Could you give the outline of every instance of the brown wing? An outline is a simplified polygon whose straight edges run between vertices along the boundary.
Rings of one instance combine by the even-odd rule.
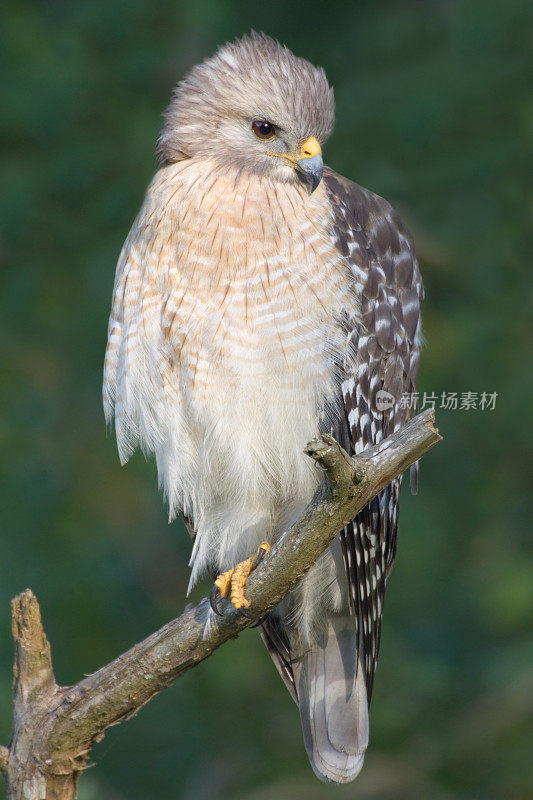
[[[333,433],[348,451],[355,454],[380,441],[402,426],[411,416],[410,404],[405,402],[406,394],[414,393],[418,369],[421,338],[420,305],[423,295],[423,287],[414,252],[412,238],[389,202],[326,168],[324,178],[334,212],[335,243],[348,261],[361,301],[362,324],[353,323],[348,313],[349,336],[356,356],[355,366],[342,385],[344,413]],[[340,535],[357,627],[359,657],[364,666],[368,694],[370,698],[379,648],[385,584],[396,554],[400,478],[394,481],[369,504]],[[416,469],[412,475],[412,490],[416,491]]]

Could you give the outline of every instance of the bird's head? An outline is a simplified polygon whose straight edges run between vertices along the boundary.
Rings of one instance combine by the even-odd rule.
[[[165,114],[165,120],[156,149],[164,165],[191,158],[208,158],[284,182],[302,181],[311,193],[322,178],[322,146],[331,132],[334,120],[334,98],[323,69],[315,67],[269,37],[254,33],[222,47],[215,55],[192,69],[185,79],[178,84]]]

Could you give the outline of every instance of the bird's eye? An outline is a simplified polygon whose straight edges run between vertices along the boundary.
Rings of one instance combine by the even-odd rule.
[[[274,138],[276,135],[276,130],[274,126],[270,123],[266,121],[254,121],[252,124],[252,131],[254,132],[255,136],[261,139],[266,140]]]

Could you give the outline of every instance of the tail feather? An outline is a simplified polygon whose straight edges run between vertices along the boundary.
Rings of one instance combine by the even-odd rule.
[[[344,783],[353,780],[362,768],[369,737],[368,706],[364,671],[357,658],[356,636],[353,618],[342,615],[328,616],[328,627],[319,640],[311,646],[299,661],[293,665],[305,745],[312,766],[317,776],[323,780]]]

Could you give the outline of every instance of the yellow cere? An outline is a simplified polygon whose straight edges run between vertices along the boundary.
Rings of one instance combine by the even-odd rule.
[[[310,137],[307,141],[302,144],[301,149],[301,158],[310,158],[315,156],[321,154],[321,147],[319,143],[315,137]]]

